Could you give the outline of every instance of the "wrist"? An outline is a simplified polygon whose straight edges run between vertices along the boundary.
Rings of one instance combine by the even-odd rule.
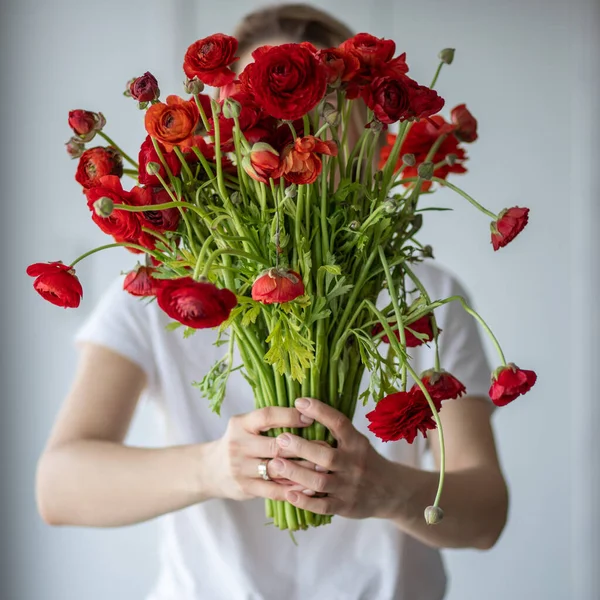
[[[204,501],[213,498],[217,498],[222,496],[217,475],[219,471],[216,465],[217,443],[214,441],[205,443],[192,445],[187,447],[192,458],[191,463],[191,490],[196,503]]]
[[[378,511],[377,517],[403,522],[407,522],[415,518],[416,512],[415,507],[417,503],[418,491],[422,483],[421,471],[406,466],[392,461],[388,461],[384,473],[382,501]]]

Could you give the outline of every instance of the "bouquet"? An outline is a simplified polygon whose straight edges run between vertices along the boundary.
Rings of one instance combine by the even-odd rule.
[[[530,389],[537,375],[506,361],[493,333],[462,297],[431,298],[412,268],[433,253],[416,239],[425,215],[420,198],[446,186],[491,219],[491,242],[495,251],[512,241],[527,225],[529,208],[514,207],[493,213],[446,179],[452,173],[465,173],[466,145],[477,140],[477,122],[464,103],[451,110],[449,122],[439,114],[445,102],[433,88],[443,66],[452,63],[454,50],[442,50],[439,66],[429,88],[409,78],[405,54],[396,55],[395,42],[361,33],[335,48],[319,49],[308,43],[260,47],[253,54],[254,62],[235,74],[237,40],[219,33],[191,44],[184,59],[186,97],[171,95],[162,102],[156,78],[148,72],[128,82],[126,92],[144,112],[146,134],[136,162],[107,135],[102,113],[74,109],[68,116],[74,135],[66,145],[70,156],[79,160],[75,179],[83,188],[92,221],[115,242],[92,250],[70,263],[37,263],[27,268],[37,292],[57,306],[77,307],[84,292],[73,267],[93,252],[120,246],[140,256],[141,262],[123,281],[130,294],[154,300],[173,321],[168,329],[182,328],[185,337],[202,328],[220,328],[219,342],[229,349],[196,386],[218,414],[224,398],[229,374],[240,366],[254,393],[256,407],[291,406],[301,395],[317,398],[352,418],[357,402],[374,402],[369,429],[383,441],[413,440],[437,428],[442,450],[438,493],[424,515],[429,524],[440,521],[445,452],[439,414],[443,404],[466,394],[465,386],[439,363],[436,308],[456,301],[482,325],[498,349],[500,365],[491,376],[490,397],[502,407]],[[266,512],[278,528],[296,530],[328,523],[332,517],[303,512],[289,503],[266,500]],[[422,344],[435,344],[435,362],[425,374],[413,371],[409,350]],[[322,425],[316,423],[294,434],[335,445],[335,440]],[[377,300],[385,288],[390,304],[379,309]],[[368,388],[359,392],[365,369],[370,373]],[[203,94],[205,85],[217,88],[218,97]],[[238,347],[243,365],[234,365],[234,346]],[[97,135],[108,144],[87,147]],[[123,177],[132,178],[131,186],[123,186]],[[407,299],[416,290],[417,300]]]

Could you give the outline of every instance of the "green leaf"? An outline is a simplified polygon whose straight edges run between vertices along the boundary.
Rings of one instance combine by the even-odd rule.
[[[319,271],[323,270],[324,271],[332,275],[337,276],[342,274],[341,268],[337,265],[330,264],[326,264],[319,267]]]
[[[186,328],[183,333],[184,340],[190,337],[196,333],[197,329],[190,327],[186,327]]]
[[[218,360],[203,378],[200,382],[194,382],[192,385],[200,390],[203,396],[208,399],[210,403],[210,408],[219,416],[222,403],[225,397],[228,378],[232,370],[232,366],[229,355],[226,356]]]
[[[166,331],[173,331],[181,327],[182,327],[182,323],[175,321],[166,325],[165,328]]]
[[[290,318],[281,315],[266,341],[270,344],[270,348],[264,357],[266,362],[272,365],[279,374],[289,373],[293,379],[301,383],[304,378],[304,371],[314,363],[314,345],[306,328],[293,323]]]
[[[250,325],[255,323],[260,313],[261,309],[261,305],[257,303],[244,313],[242,320],[242,326],[247,327]]]

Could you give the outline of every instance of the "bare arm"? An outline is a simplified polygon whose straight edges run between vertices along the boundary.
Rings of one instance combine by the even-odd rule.
[[[40,514],[47,523],[55,525],[118,526],[136,523],[216,497],[225,497],[240,500],[261,496],[283,499],[287,487],[257,479],[257,466],[261,457],[271,457],[281,453],[273,438],[261,437],[260,432],[275,427],[302,427],[301,415],[294,409],[263,409],[230,420],[226,435],[218,441],[202,444],[156,449],[134,448],[123,444],[145,382],[145,374],[135,363],[101,346],[86,343],[72,388],[60,413],[46,448],[39,462],[37,477],[37,497]]]

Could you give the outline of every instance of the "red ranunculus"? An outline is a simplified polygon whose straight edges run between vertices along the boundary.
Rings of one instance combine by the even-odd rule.
[[[160,233],[167,231],[176,231],[179,225],[181,214],[177,208],[169,208],[135,213],[139,217],[142,226],[152,229]],[[162,187],[136,187],[131,190],[131,203],[138,206],[145,206],[165,204],[171,202],[172,200],[168,192]]]
[[[114,237],[115,241],[119,243],[130,243],[137,244],[142,233],[139,213],[115,209],[109,217],[103,217],[97,214],[94,208],[94,203],[102,197],[108,197],[116,205],[122,204],[133,205],[131,193],[123,190],[120,180],[114,176],[106,176],[101,178],[98,186],[86,190],[86,196],[93,220],[100,228],[104,232]],[[139,250],[127,248],[137,254]]]
[[[229,84],[235,79],[235,73],[228,67],[239,58],[235,57],[238,47],[238,41],[233,37],[221,34],[215,34],[197,41],[190,45],[185,55],[183,67],[186,75],[190,78],[196,77],[207,85],[219,87]]]
[[[96,133],[102,129],[106,123],[106,121],[102,113],[97,113],[80,109],[69,111],[68,124],[73,130],[75,134],[79,136],[83,141],[88,142],[94,137]]]
[[[29,266],[26,271],[29,276],[36,278],[33,284],[35,290],[46,300],[55,305],[67,308],[75,308],[79,306],[83,294],[83,290],[80,282],[75,274],[75,269],[60,262],[51,262],[49,263],[36,263]]]
[[[157,270],[152,267],[138,265],[138,267],[132,271],[128,273],[124,280],[123,289],[133,296],[144,297],[156,296],[161,280],[156,279],[151,275]]]
[[[316,53],[317,58],[325,68],[327,75],[327,83],[331,86],[335,87],[340,84],[351,80],[361,68],[361,64],[357,56],[349,52],[345,52],[339,48],[330,48],[321,50]]]
[[[325,95],[327,84],[327,71],[306,44],[284,44],[279,46],[256,49],[253,53],[255,62],[248,65],[246,75],[239,79],[247,81],[247,86],[254,95],[257,102],[268,114],[278,119],[287,120],[299,119],[315,108]]]
[[[272,268],[257,278],[253,284],[252,289],[252,296],[253,300],[266,304],[281,303],[289,302],[303,295],[305,290],[302,280],[299,274],[293,271]]]
[[[524,229],[528,222],[528,215],[531,209],[523,207],[513,207],[504,210],[498,215],[498,219],[491,224],[491,241],[495,252],[509,243]]]
[[[159,174],[165,181],[168,181],[168,176],[153,145],[151,137],[147,136],[140,148],[138,159],[139,165],[139,174],[138,179],[141,184],[149,186],[160,186],[161,183],[157,176],[149,174],[146,169],[149,162],[157,163],[160,167]],[[182,166],[180,160],[174,152],[167,152],[166,148],[158,141],[158,145],[169,168],[174,176],[179,176]]]
[[[147,103],[158,99],[160,92],[157,80],[150,72],[146,72],[141,76],[131,80],[128,84],[128,93],[132,98],[141,103]]]
[[[198,282],[189,277],[174,279],[164,280],[159,287],[157,295],[157,301],[159,306],[168,316],[189,327],[200,329],[217,327],[229,317],[230,312],[237,304],[236,296],[229,289],[219,289],[211,283]]]
[[[430,313],[407,325],[404,330],[406,347],[416,347],[433,340],[434,336],[433,329],[433,315]],[[373,328],[372,334],[376,335],[384,330],[380,323]],[[399,333],[395,322],[391,324],[394,329],[395,336],[400,340]],[[381,337],[384,343],[390,343],[387,334]],[[420,334],[424,336],[422,340],[412,332]],[[438,328],[438,335],[442,330]]]
[[[264,183],[269,183],[270,178],[275,180],[281,177],[283,170],[283,165],[278,152],[271,146],[265,143],[258,143],[253,145],[252,149],[244,158],[242,164],[244,169],[249,176],[257,181]]]
[[[282,158],[283,170],[283,174],[286,181],[300,185],[313,183],[319,175],[322,169],[322,162],[318,155],[323,154],[333,156],[337,156],[337,145],[332,141],[323,141],[313,136],[305,136],[307,137],[297,138],[293,146],[289,146],[284,150]]]
[[[435,401],[441,401],[449,399],[455,399],[466,393],[466,388],[458,379],[451,374],[443,371],[428,370],[421,375],[421,379],[431,397]],[[419,386],[415,383],[411,391],[416,392],[420,390]]]
[[[118,151],[111,147],[95,147],[87,150],[81,155],[75,177],[76,181],[85,188],[88,189],[98,185],[101,178],[108,175],[113,175],[120,178],[123,174],[123,165],[122,158]]]
[[[477,140],[478,136],[477,131],[477,121],[466,107],[466,104],[461,104],[452,109],[451,114],[451,120],[454,126],[454,134],[459,141],[467,143],[471,143]]]
[[[169,152],[176,146],[187,147],[189,140],[193,137],[200,118],[194,98],[186,101],[176,95],[171,95],[166,98],[166,103],[158,102],[152,105],[145,114],[145,126],[148,133],[164,145]]]
[[[416,392],[412,390],[408,392],[399,392],[386,396],[377,403],[375,409],[365,416],[370,422],[368,429],[385,442],[403,439],[412,444],[419,431],[427,438],[427,431],[436,428],[431,409],[425,397],[421,391]],[[441,402],[432,399],[437,410],[441,410]]]
[[[376,37],[367,33],[359,33],[344,42],[339,46],[341,50],[352,54],[358,58],[362,66],[378,66],[392,59],[396,46],[394,41]]]
[[[497,370],[493,375],[489,395],[495,405],[501,407],[507,405],[519,396],[528,392],[533,386],[537,380],[537,376],[535,372],[531,370],[522,370],[510,362],[508,365]]]

